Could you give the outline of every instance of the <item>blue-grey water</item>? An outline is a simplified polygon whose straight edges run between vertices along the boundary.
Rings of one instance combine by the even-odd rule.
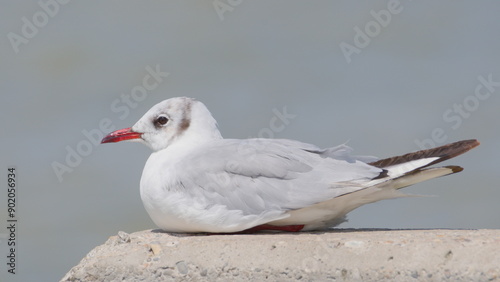
[[[386,157],[462,139],[477,138],[483,143],[480,147],[448,163],[461,165],[466,169],[462,173],[413,186],[405,191],[415,194],[436,195],[379,202],[356,210],[342,227],[413,228],[500,228],[500,194],[498,166],[500,137],[500,40],[499,1],[371,1],[367,2],[307,1],[72,1],[66,0],[10,1],[2,0],[0,12],[0,92],[3,98],[0,111],[0,211],[0,281],[54,281],[60,278],[93,248],[121,230],[131,232],[155,227],[144,210],[139,195],[139,181],[143,166],[150,152],[145,146],[133,143],[94,145],[106,129],[129,127],[157,102],[174,96],[191,96],[203,101],[213,113],[224,136],[234,138],[260,137],[292,138],[326,147],[346,142],[359,154]],[[8,274],[7,185],[7,167],[16,166],[16,275]],[[274,123],[276,110],[295,116],[284,123]]]

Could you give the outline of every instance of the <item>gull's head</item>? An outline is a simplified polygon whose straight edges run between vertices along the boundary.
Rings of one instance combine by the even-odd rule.
[[[134,125],[130,128],[121,129],[113,132],[104,137],[101,143],[106,143],[117,142],[126,140],[143,142],[155,151],[163,150],[176,142],[182,141],[187,142],[198,143],[221,138],[216,122],[204,104],[192,98],[182,97],[178,97],[162,101],[154,106]]]

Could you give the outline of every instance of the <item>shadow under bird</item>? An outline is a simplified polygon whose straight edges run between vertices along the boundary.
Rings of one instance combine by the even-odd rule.
[[[373,157],[351,156],[352,149],[345,145],[322,149],[310,144],[284,139],[223,139],[217,127],[217,123],[203,103],[192,98],[178,97],[162,101],[153,107],[132,127],[115,131],[104,137],[101,143],[117,142],[127,140],[138,141],[151,147],[154,151],[146,162],[140,182],[140,194],[144,205],[151,218],[158,227],[169,232],[205,232],[220,233],[249,232],[263,230],[300,231],[326,229],[344,222],[347,213],[363,205],[381,200],[406,196],[398,189],[426,180],[463,171],[460,166],[429,167],[435,164],[460,155],[479,145],[478,140],[465,140],[438,147],[380,160]]]

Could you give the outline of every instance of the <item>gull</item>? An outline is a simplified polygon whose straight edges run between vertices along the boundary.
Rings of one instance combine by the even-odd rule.
[[[311,144],[285,139],[223,139],[218,129],[216,121],[203,103],[193,98],[177,97],[162,101],[154,106],[132,127],[114,131],[103,138],[101,143],[117,142],[126,140],[143,142],[154,151],[146,162],[140,182],[140,195],[145,208],[153,221],[158,227],[167,232],[191,232],[224,233],[249,232],[264,230],[275,230],[292,232],[328,229],[345,221],[347,213],[363,205],[381,200],[408,196],[398,189],[426,180],[463,171],[460,166],[429,167],[435,164],[462,154],[479,145],[478,140],[465,140],[434,148],[379,160],[373,157],[352,155],[352,149],[344,144],[323,150]]]

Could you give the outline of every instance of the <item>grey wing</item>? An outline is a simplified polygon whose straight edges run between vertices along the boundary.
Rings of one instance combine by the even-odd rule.
[[[239,210],[244,215],[259,215],[271,212],[278,217],[288,210],[298,209],[364,188],[367,183],[381,173],[382,169],[369,165],[350,155],[351,149],[344,145],[322,150],[312,145],[290,140],[262,139],[233,140],[224,139],[203,148],[183,160],[179,167],[189,167],[190,169],[179,173],[179,180],[192,197],[206,198],[210,200],[210,205],[221,205],[230,210]]]

